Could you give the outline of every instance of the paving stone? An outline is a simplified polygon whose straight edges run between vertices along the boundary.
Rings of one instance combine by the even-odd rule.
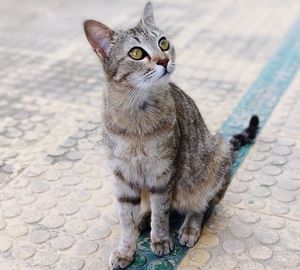
[[[37,203],[37,207],[42,210],[47,210],[53,208],[57,205],[57,201],[54,198],[47,195],[46,195],[39,199],[39,201]]]
[[[79,210],[79,206],[75,205],[77,204],[73,202],[67,202],[69,201],[62,203],[59,207],[59,209],[62,213],[66,215],[70,215],[74,214]]]
[[[31,245],[30,245],[25,242],[25,243],[18,244],[12,251],[12,256],[18,259],[25,260],[33,256],[35,252],[35,248]]]
[[[44,218],[44,216],[43,212],[36,209],[32,209],[28,210],[24,210],[26,211],[23,213],[23,219],[25,223],[30,223],[28,224],[36,223],[40,221]]]
[[[235,200],[233,204],[230,196],[226,201],[226,196],[228,196],[242,185],[250,186],[247,181],[240,181],[241,177],[236,177],[232,183],[229,191],[225,197],[225,202],[230,205],[281,216],[286,216],[291,218],[300,220],[297,194],[300,188],[299,180],[297,182],[297,172],[300,173],[300,169],[297,168],[298,162],[294,162],[296,156],[299,151],[299,146],[298,141],[291,141],[290,139],[282,138],[278,139],[274,138],[269,142],[264,142],[264,137],[258,140],[253,150],[247,159],[249,163],[242,166],[241,170],[247,170],[249,165],[252,164],[251,159],[263,145],[268,145],[269,150],[265,152],[266,159],[260,162],[262,168],[255,171],[249,172],[251,176],[251,187],[249,187],[252,197],[247,191],[239,193],[239,200]],[[279,166],[273,166],[269,165],[272,161],[274,153],[277,155],[282,154],[284,151],[286,162]],[[287,146],[281,146],[284,144],[289,144],[289,151],[285,150]],[[296,180],[292,179],[290,176],[296,177]]]
[[[207,250],[203,249],[193,249],[188,255],[190,260],[196,263],[198,264],[196,265],[202,266],[206,265],[206,264],[209,260],[211,256],[209,252]]]
[[[237,255],[241,254],[245,251],[246,247],[244,243],[242,241],[236,240],[226,240],[223,245],[223,248],[228,254],[233,255]]]
[[[53,239],[51,243],[53,248],[60,250],[64,250],[68,249],[73,245],[75,240],[74,239],[71,235],[61,235]]]
[[[111,233],[111,229],[106,225],[105,224],[101,224],[101,226],[94,227],[89,229],[87,232],[87,236],[92,240],[96,240],[108,238]]]
[[[298,249],[300,241],[299,221],[288,220],[282,217],[277,217],[263,213],[254,212],[244,209],[239,209],[229,208],[234,211],[234,215],[224,219],[220,214],[222,211],[222,206],[217,213],[213,214],[212,218],[203,229],[203,235],[209,233],[219,239],[219,243],[208,250],[211,257],[205,264],[204,269],[280,269],[298,268],[299,263],[299,258]],[[199,267],[190,257],[193,250],[198,250],[204,247],[201,238],[194,248],[190,249],[187,255],[179,267]],[[219,224],[225,223],[228,225],[223,229],[215,229],[210,224]]]
[[[266,260],[271,258],[273,254],[272,255],[272,250],[267,247],[263,246],[254,246],[256,247],[252,247],[249,251],[250,255],[253,259],[262,260]]]
[[[83,206],[82,208],[81,206],[80,213],[81,217],[86,220],[91,220],[96,218],[100,216],[101,212],[98,208],[91,206]]]
[[[35,230],[30,233],[29,238],[28,238],[30,242],[37,244],[41,244],[47,241],[50,237],[50,233],[46,230]]]
[[[50,229],[55,229],[61,227],[65,224],[65,218],[61,215],[50,215],[46,217],[39,223]]]
[[[4,220],[0,219],[0,230],[4,229],[6,226],[6,222]]]
[[[78,241],[75,247],[76,253],[79,255],[88,255],[94,253],[98,248],[98,246],[96,242],[88,240],[81,240],[79,241]]]
[[[46,250],[38,250],[35,254],[33,260],[34,258],[34,264],[40,267],[45,267],[50,266],[56,263],[59,259],[59,255],[55,253],[55,252],[53,249],[49,248]]]
[[[68,152],[66,155],[66,156],[69,160],[74,161],[81,160],[82,158],[82,154],[79,152],[71,151],[73,152]]]
[[[88,227],[87,223],[85,223],[82,219],[78,218],[72,218],[67,222],[66,227],[67,231],[71,234],[80,234],[86,231]]]
[[[78,270],[82,269],[84,265],[84,260],[80,258],[76,257],[65,257],[61,259],[61,269]]]
[[[18,216],[22,213],[22,209],[19,207],[15,205],[13,206],[11,206],[6,208],[2,210],[2,217],[7,218],[14,218]]]
[[[5,252],[9,250],[12,246],[13,245],[11,241],[12,240],[7,239],[9,238],[1,237],[0,240],[0,252]]]
[[[7,233],[9,237],[14,238],[18,238],[23,236],[27,234],[28,230],[27,226],[26,226],[22,224],[17,224],[19,225],[12,225],[7,228]]]
[[[62,174],[58,171],[48,171],[44,174],[44,178],[49,181],[56,181],[60,179],[61,175]]]
[[[78,176],[74,176],[76,175],[72,176],[66,176],[60,179],[62,180],[60,180],[64,186],[74,186],[78,184],[82,181],[82,178]]]

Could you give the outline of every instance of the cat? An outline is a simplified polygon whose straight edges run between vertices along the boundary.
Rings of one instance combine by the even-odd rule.
[[[169,209],[174,209],[186,216],[178,235],[180,244],[191,247],[196,243],[200,236],[204,213],[208,207],[212,207],[220,201],[229,185],[231,168],[237,151],[245,144],[250,143],[256,136],[259,124],[258,116],[252,116],[249,126],[241,133],[234,136],[230,142],[225,141],[221,134],[211,135],[197,107],[191,98],[169,79],[175,68],[175,50],[173,44],[156,26],[154,18],[152,5],[149,1],[145,6],[143,15],[138,25],[128,30],[113,30],[101,23],[93,20],[84,21],[84,28],[86,36],[93,49],[101,61],[106,77],[107,86],[104,92],[104,107],[102,112],[104,127],[103,135],[109,161],[114,175],[116,196],[121,227],[121,237],[118,248],[110,255],[110,268],[115,269],[127,267],[133,260],[140,231],[139,226],[145,216],[151,215],[151,249],[157,256],[167,255],[174,247],[169,234]]]

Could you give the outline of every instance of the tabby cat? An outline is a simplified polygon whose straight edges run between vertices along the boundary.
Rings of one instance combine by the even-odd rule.
[[[133,260],[140,231],[139,224],[151,212],[151,249],[157,255],[161,256],[169,253],[174,248],[169,233],[169,209],[174,209],[185,215],[185,219],[179,231],[178,237],[181,245],[192,247],[199,239],[205,210],[210,206],[214,206],[223,196],[230,181],[230,171],[236,151],[243,145],[255,138],[258,128],[258,116],[253,116],[247,129],[233,137],[232,142],[226,142],[220,134],[212,135],[207,128],[193,100],[169,79],[175,68],[175,47],[155,24],[151,2],[147,3],[142,17],[137,26],[128,30],[113,30],[101,23],[93,20],[85,21],[84,28],[87,39],[103,64],[107,85],[104,95],[103,119],[104,125],[104,139],[115,180],[115,187],[122,233],[118,249],[111,254],[110,264],[113,269],[127,267]]]

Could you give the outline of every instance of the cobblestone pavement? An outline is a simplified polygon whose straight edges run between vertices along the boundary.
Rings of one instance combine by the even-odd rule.
[[[0,192],[0,270],[19,270],[48,269],[79,270],[108,269],[107,262],[110,251],[116,246],[119,236],[119,223],[115,208],[115,202],[111,174],[105,167],[99,114],[104,83],[102,71],[83,34],[82,23],[85,18],[98,19],[113,27],[128,27],[138,21],[145,1],[122,0],[110,1],[106,0],[22,1],[1,0],[0,5]],[[188,252],[177,269],[184,270],[209,269],[238,269],[243,270],[300,269],[300,76],[297,75],[276,108],[242,166],[238,170],[226,196],[205,227],[199,243]],[[258,0],[248,1],[234,0],[168,1],[158,0],[154,2],[156,19],[161,28],[170,34],[177,48],[177,70],[172,78],[196,101],[211,131],[217,131],[278,48],[291,26],[300,14],[300,2],[291,0]],[[172,261],[163,260],[149,263],[148,269],[176,269]],[[146,265],[144,257],[139,259],[139,266]],[[134,269],[140,269],[137,263]]]

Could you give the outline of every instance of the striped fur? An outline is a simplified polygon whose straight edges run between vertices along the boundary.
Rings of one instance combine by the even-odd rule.
[[[220,201],[230,181],[230,172],[234,147],[219,134],[212,135],[207,128],[193,100],[168,79],[175,68],[175,51],[171,42],[168,51],[162,51],[158,45],[160,39],[166,36],[155,26],[151,3],[147,3],[141,20],[137,26],[126,31],[114,31],[102,24],[95,21],[86,21],[84,25],[87,38],[102,62],[107,81],[107,88],[104,93],[104,103],[103,114],[104,130],[103,134],[110,164],[115,177],[115,187],[122,230],[122,235],[118,249],[112,253],[110,260],[112,268],[124,268],[132,262],[140,229],[148,225],[144,221],[151,215],[151,249],[157,255],[166,255],[174,248],[169,233],[169,213],[171,208],[187,215],[178,235],[181,244],[190,247],[196,243],[200,235],[205,210]],[[135,46],[142,47],[149,55],[141,60],[132,60],[127,53]],[[250,125],[247,132],[243,133],[247,138],[247,134],[256,135]],[[141,215],[143,219],[139,225]]]

